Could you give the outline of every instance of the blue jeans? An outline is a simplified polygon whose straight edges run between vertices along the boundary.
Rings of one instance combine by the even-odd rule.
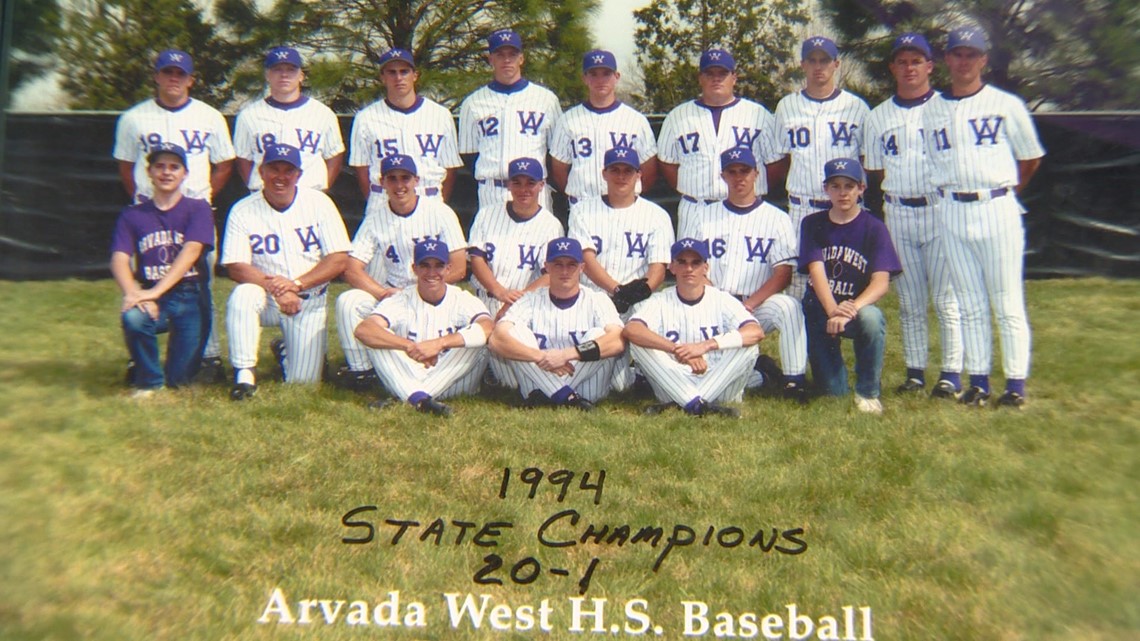
[[[125,341],[135,366],[133,385],[139,388],[152,389],[166,385],[174,387],[188,384],[198,370],[203,350],[203,331],[209,331],[203,317],[210,318],[203,304],[198,285],[194,283],[179,284],[158,300],[159,316],[157,320],[135,307],[123,313],[121,319]],[[165,368],[160,367],[157,334],[169,332]]]
[[[854,319],[848,323],[840,336],[831,336],[826,332],[827,316],[817,298],[810,292],[804,296],[803,304],[808,341],[808,354],[814,381],[822,394],[836,396],[848,394],[849,390],[847,370],[841,347],[841,337],[853,339],[855,356],[856,394],[866,398],[878,398],[880,394],[880,381],[884,357],[886,329],[886,321],[881,311],[874,304],[863,307]]]

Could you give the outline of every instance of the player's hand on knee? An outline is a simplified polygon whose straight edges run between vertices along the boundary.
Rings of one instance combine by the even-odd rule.
[[[270,294],[276,298],[288,293],[299,293],[299,287],[291,280],[279,275],[276,275],[269,278],[264,287]]]
[[[702,357],[698,357],[684,362],[689,366],[693,374],[697,375],[701,375],[707,372],[708,368],[707,360]]]
[[[434,365],[437,360],[439,354],[442,350],[442,345],[440,340],[436,339],[426,341],[413,343],[409,347],[406,352],[412,359],[418,362],[429,366]]]
[[[565,375],[572,374],[574,370],[573,366],[570,362],[570,356],[564,352],[568,350],[543,350],[541,359],[537,363],[540,368],[546,371],[554,373],[566,372],[568,367],[568,373],[559,375]]]
[[[843,333],[848,322],[852,319],[837,315],[828,319],[826,327],[826,330],[829,335],[836,336]]]
[[[836,314],[844,317],[848,319],[854,319],[857,315],[859,310],[853,300],[846,300],[838,304],[836,311]]]
[[[699,343],[685,343],[679,344],[674,347],[673,353],[677,361],[687,363],[694,359],[700,358],[710,350],[709,341],[704,341]]]
[[[300,298],[295,293],[287,292],[279,296],[275,297],[280,312],[288,316],[294,316],[301,310],[302,302]]]
[[[152,300],[146,300],[137,304],[138,308],[149,316],[153,320],[158,320],[159,316],[159,307],[158,303]]]

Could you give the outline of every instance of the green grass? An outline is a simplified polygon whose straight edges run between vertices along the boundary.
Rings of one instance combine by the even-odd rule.
[[[875,639],[1134,639],[1140,636],[1140,486],[1137,318],[1140,282],[1093,279],[1028,283],[1035,358],[1026,411],[967,411],[954,405],[892,395],[903,370],[894,301],[883,304],[890,315],[883,417],[856,415],[849,399],[820,400],[804,409],[766,398],[748,398],[742,421],[639,416],[642,402],[615,398],[595,414],[507,409],[504,394],[455,400],[456,417],[438,421],[401,406],[378,414],[365,409],[366,399],[340,390],[288,388],[264,377],[256,400],[233,404],[222,387],[192,387],[141,403],[130,401],[121,382],[125,357],[116,319],[114,286],[106,282],[0,283],[9,313],[0,318],[0,480],[0,639],[317,639],[585,638],[599,635],[569,632],[577,579],[595,557],[599,561],[586,597],[608,599],[605,625],[625,623],[623,603],[641,597],[663,639],[683,638],[682,600],[706,602],[711,612],[787,613],[787,603],[814,617],[841,616],[843,605],[872,608]],[[347,603],[337,624],[257,624],[274,588],[280,586],[296,616],[300,598],[361,600],[373,607],[398,590],[401,604],[424,603],[425,628],[346,626]],[[662,526],[666,539],[678,523],[692,527],[698,543],[672,550],[656,574],[650,569],[666,543],[543,548],[535,536],[544,519],[566,508],[581,513],[577,528],[563,522],[550,533],[562,539],[593,525]],[[551,632],[450,628],[443,593],[484,594],[517,607],[549,599]],[[600,505],[574,489],[561,504],[547,482],[532,501],[516,479],[505,501],[497,496],[503,467],[517,473],[528,466],[608,473]],[[709,526],[769,532],[802,528],[807,551],[798,555],[699,544]],[[455,543],[455,521],[510,521],[494,548]],[[377,541],[359,546],[340,543],[364,530],[342,526],[341,515],[362,504],[380,508],[358,516],[377,525]],[[511,585],[508,568],[528,556],[571,577],[543,574],[530,585]],[[472,577],[490,552],[503,557],[502,586],[476,586]],[[396,546],[384,518],[420,521]],[[436,517],[447,521],[441,545],[418,539]],[[262,363],[272,362],[264,339]]]

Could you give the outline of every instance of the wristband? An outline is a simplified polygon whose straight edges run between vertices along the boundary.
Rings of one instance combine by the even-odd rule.
[[[741,348],[743,345],[743,338],[741,334],[737,329],[720,335],[713,338],[718,350]]]
[[[482,327],[477,324],[472,324],[456,332],[462,337],[465,347],[471,348],[483,346],[487,343],[487,336]]]
[[[575,346],[578,356],[580,361],[584,362],[599,361],[601,358],[600,349],[596,341],[591,340],[579,344]]]

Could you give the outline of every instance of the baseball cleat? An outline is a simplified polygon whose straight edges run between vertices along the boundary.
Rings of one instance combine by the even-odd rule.
[[[196,379],[201,382],[207,383],[224,384],[227,380],[225,368],[220,357],[208,357],[201,360],[198,373]]]
[[[562,405],[564,407],[572,408],[587,412],[595,411],[596,405],[584,397],[583,397],[575,393],[570,395]]]
[[[925,383],[919,379],[913,378],[909,378],[895,390],[898,393],[911,393],[924,391]]]
[[[975,407],[985,407],[991,394],[978,386],[972,386],[959,396],[959,402],[965,405]]]
[[[678,404],[671,402],[664,402],[650,405],[643,410],[643,415],[648,416],[656,416],[670,409],[679,408]]]
[[[881,402],[878,398],[865,398],[855,393],[854,398],[856,407],[860,412],[876,415],[882,415],[883,409]]]
[[[1024,396],[1017,392],[1006,390],[999,398],[996,402],[996,407],[1006,407],[1020,410],[1024,407],[1026,400]]]
[[[243,383],[236,383],[230,391],[230,399],[236,401],[240,401],[255,397],[257,390],[256,384]]]
[[[760,354],[756,361],[753,369],[761,374],[763,381],[760,389],[767,391],[773,391],[781,388],[784,380],[782,371],[776,361],[768,355]]]
[[[432,398],[427,398],[414,406],[416,410],[422,413],[426,413],[442,417],[446,417],[451,415],[452,411],[451,407]]]
[[[809,401],[808,392],[806,386],[795,381],[789,381],[783,386],[782,394],[785,399],[791,400],[805,406]]]
[[[379,381],[378,377],[374,369],[360,370],[351,370],[347,365],[339,368],[332,378],[332,383],[337,387],[359,393],[370,393],[375,391]]]
[[[961,391],[956,388],[950,381],[944,380],[939,380],[932,389],[930,395],[932,398],[945,399],[956,399],[961,395]]]
[[[282,374],[282,380],[285,381],[285,360],[287,356],[285,343],[283,338],[275,338],[270,342],[270,347]]]
[[[741,414],[740,410],[736,408],[727,406],[716,402],[706,402],[701,409],[701,416],[719,416],[727,418],[740,418]]]

